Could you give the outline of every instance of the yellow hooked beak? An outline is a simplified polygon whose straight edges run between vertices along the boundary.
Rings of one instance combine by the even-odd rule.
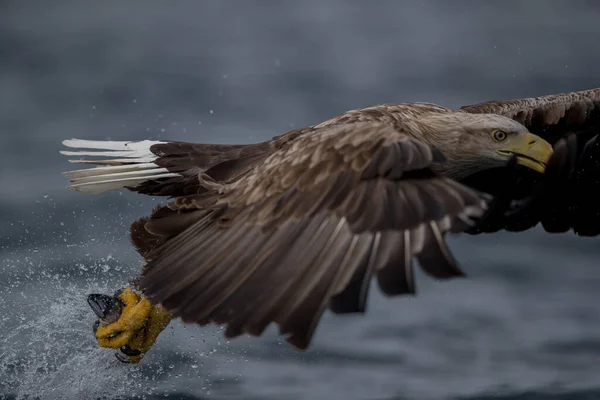
[[[517,158],[517,163],[541,173],[545,171],[546,166],[553,152],[552,146],[546,141],[540,137],[531,133],[527,133],[524,135],[514,136],[509,138],[504,148],[497,150],[500,154],[510,157],[515,154]]]

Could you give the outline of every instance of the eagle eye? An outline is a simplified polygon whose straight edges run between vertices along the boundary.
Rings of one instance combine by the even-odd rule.
[[[504,131],[500,130],[494,130],[492,134],[493,139],[498,142],[501,142],[507,139],[507,135]]]

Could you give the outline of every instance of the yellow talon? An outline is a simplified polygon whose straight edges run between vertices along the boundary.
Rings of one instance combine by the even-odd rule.
[[[98,327],[96,333],[96,337],[100,346],[111,348],[119,348],[127,344],[131,339],[135,332],[141,329],[145,325],[151,310],[151,303],[146,299],[142,299],[140,295],[134,292],[127,287],[119,296],[124,305],[120,318],[114,323]]]
[[[135,334],[128,344],[129,348],[135,351],[139,351],[141,355],[128,355],[127,357],[131,363],[137,363],[142,359],[144,354],[148,351],[155,342],[162,331],[167,327],[171,320],[171,316],[168,311],[159,305],[152,307],[146,326]]]
[[[98,326],[95,334],[99,345],[103,347],[120,349],[124,353],[119,355],[119,360],[138,363],[155,342],[157,338],[170,322],[171,316],[168,311],[159,305],[153,307],[150,301],[129,288],[125,288],[119,296],[124,305],[120,317],[116,322],[103,326]]]

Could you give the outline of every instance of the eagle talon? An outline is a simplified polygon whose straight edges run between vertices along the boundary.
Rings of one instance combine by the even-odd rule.
[[[121,361],[128,363],[138,363],[143,357],[144,353],[148,351],[154,343],[160,333],[168,324],[171,318],[170,314],[161,306],[152,306],[149,300],[128,288],[126,288],[113,297],[102,295],[92,295],[88,296],[88,302],[95,313],[99,318],[94,324],[94,331],[98,344],[103,347],[119,349],[115,356]]]

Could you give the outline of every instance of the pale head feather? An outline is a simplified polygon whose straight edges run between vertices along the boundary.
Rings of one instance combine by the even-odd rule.
[[[497,150],[502,149],[506,143],[496,141],[493,137],[493,131],[500,130],[508,135],[508,140],[518,135],[524,135],[528,133],[527,127],[509,118],[494,114],[471,114],[460,112],[454,112],[445,114],[430,114],[419,118],[414,126],[418,131],[412,133],[442,152],[446,158],[446,163],[435,166],[436,170],[454,179],[460,179],[482,170],[501,166],[507,164],[508,158],[498,153]]]

